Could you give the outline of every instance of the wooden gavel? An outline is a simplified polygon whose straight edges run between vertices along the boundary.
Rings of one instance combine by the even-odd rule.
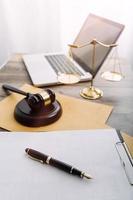
[[[31,94],[32,93],[27,93],[21,90],[16,88],[9,85],[4,85],[2,86],[4,90],[12,91],[13,92],[26,96],[28,105],[29,105],[32,110],[33,111],[38,112],[42,109],[43,109],[47,106],[54,102],[55,100],[55,94],[52,90],[48,89],[47,89],[41,93]]]
[[[40,93],[36,93],[34,94],[28,93],[9,85],[2,85],[3,89],[7,91],[11,91],[25,96],[26,97],[19,102],[17,104],[14,111],[14,116],[16,120],[22,124],[27,126],[36,127],[46,125],[52,123],[58,119],[61,115],[62,113],[62,109],[60,104],[57,100],[56,102],[55,94],[52,90],[48,89],[45,90]]]

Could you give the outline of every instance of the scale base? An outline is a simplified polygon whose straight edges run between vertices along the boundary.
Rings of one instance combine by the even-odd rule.
[[[80,93],[80,94],[83,98],[93,100],[101,98],[103,95],[103,91],[102,91],[99,89],[92,86],[88,87],[90,88],[84,88]]]

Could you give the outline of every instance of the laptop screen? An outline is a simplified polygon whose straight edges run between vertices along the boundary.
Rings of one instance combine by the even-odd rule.
[[[106,44],[110,44],[115,43],[124,28],[124,25],[120,24],[104,18],[91,14],[90,14],[85,22],[82,27],[81,30],[78,35],[74,42],[75,45],[81,46],[87,43],[88,43],[94,39]],[[111,49],[111,48],[104,47],[98,44],[96,44],[95,57],[95,65],[94,70],[92,66],[93,49],[93,45],[88,45],[84,47],[80,48],[72,48],[72,55],[74,59],[77,62],[83,67],[85,71],[89,72],[94,76],[95,76],[100,67],[106,58]]]

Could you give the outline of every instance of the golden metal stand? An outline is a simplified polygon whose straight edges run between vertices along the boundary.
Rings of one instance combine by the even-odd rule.
[[[80,93],[80,95],[84,98],[88,99],[93,100],[97,99],[103,96],[103,91],[95,87],[91,86],[88,88],[84,88]]]
[[[93,75],[91,82],[91,86],[87,88],[84,88],[80,93],[80,95],[84,98],[94,100],[99,98],[103,96],[103,91],[93,86],[93,81],[94,77]],[[92,69],[95,69],[95,63],[96,49],[96,45],[98,44],[107,48],[115,47],[117,45],[115,44],[110,44],[108,45],[101,42],[95,39],[94,39],[90,42],[80,46],[76,45],[69,45],[69,47],[74,48],[82,48],[89,45],[93,45],[92,61]]]

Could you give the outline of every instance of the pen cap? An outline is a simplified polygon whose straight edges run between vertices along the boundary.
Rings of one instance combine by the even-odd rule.
[[[25,151],[25,152],[33,158],[43,162],[43,163],[47,163],[46,162],[48,156],[44,154],[33,149],[26,148]]]

